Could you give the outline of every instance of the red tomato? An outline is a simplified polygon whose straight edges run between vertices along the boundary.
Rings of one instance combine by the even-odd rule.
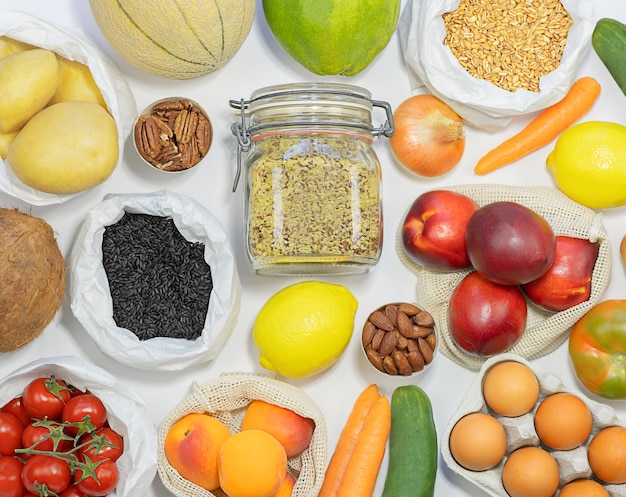
[[[79,469],[75,473],[74,478],[77,488],[90,497],[102,497],[107,495],[115,489],[119,478],[119,474],[117,466],[115,462],[108,459],[96,462],[97,466],[93,469],[95,477],[91,475],[83,478],[83,471]]]
[[[62,418],[63,422],[72,423],[80,423],[88,420],[93,426],[85,426],[81,433],[94,431],[103,427],[107,420],[107,413],[106,408],[102,402],[97,396],[89,393],[73,397],[67,401],[62,411]],[[81,427],[73,426],[66,427],[67,433],[75,434],[81,431]]]
[[[50,451],[65,452],[71,450],[73,446],[73,439],[67,435],[63,433],[63,427],[57,423],[50,422],[50,426],[42,424],[39,420],[24,427],[21,439],[22,446],[25,448],[33,447],[37,450],[46,451]],[[26,457],[30,456],[27,454],[21,454]],[[57,441],[55,448],[55,440]]]
[[[69,386],[64,382],[53,377],[48,378],[38,378],[30,382],[25,388],[23,394],[23,406],[28,415],[37,419],[42,419],[46,417],[51,420],[59,420],[64,406],[71,396],[71,392]]]
[[[37,495],[43,494],[39,490],[44,486],[51,492],[58,494],[64,491],[70,485],[71,479],[71,471],[67,463],[63,460],[53,456],[41,454],[35,454],[25,462],[21,475],[22,482],[28,491]]]
[[[65,490],[60,494],[60,497],[86,497],[84,493],[78,489],[78,487],[74,484],[72,484]]]
[[[104,427],[94,433],[88,434],[82,437],[80,441],[81,448],[79,452],[84,459],[85,455],[92,461],[97,461],[108,458],[115,461],[123,454],[123,439],[121,435],[109,427]]]
[[[0,497],[22,497],[26,491],[21,479],[21,474],[24,463],[14,457],[4,456],[0,458]]]
[[[3,406],[0,410],[2,412],[8,412],[18,417],[24,426],[30,423],[32,419],[26,412],[23,406],[23,401],[22,397],[16,397]]]
[[[21,447],[21,437],[23,429],[23,426],[20,420],[12,414],[0,411],[0,455],[5,456],[13,456],[16,449]]]

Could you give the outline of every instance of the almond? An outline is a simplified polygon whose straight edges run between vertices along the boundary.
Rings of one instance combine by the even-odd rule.
[[[395,327],[394,323],[391,322],[384,312],[380,311],[376,311],[370,315],[369,320],[378,328],[382,329],[386,331],[393,331]]]

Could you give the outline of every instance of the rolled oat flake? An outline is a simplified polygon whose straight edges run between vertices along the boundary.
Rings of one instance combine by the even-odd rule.
[[[390,136],[393,132],[393,117],[390,105],[385,102],[373,100],[368,90],[352,85],[328,83],[303,83],[266,87],[253,92],[249,100],[231,101],[230,105],[241,112],[241,121],[233,123],[232,130],[238,141],[238,167],[233,192],[237,186],[241,171],[244,177],[244,225],[248,259],[256,274],[280,275],[360,274],[368,271],[379,261],[382,244],[381,172],[379,160],[372,146],[375,136]],[[372,112],[376,106],[385,110],[386,120],[378,129],[372,125]],[[242,172],[242,152],[247,153]]]

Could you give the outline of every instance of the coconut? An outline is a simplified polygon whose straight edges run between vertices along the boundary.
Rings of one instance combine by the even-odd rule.
[[[14,210],[0,208],[0,282],[0,352],[8,352],[22,347],[41,334],[59,310],[66,291],[66,274],[65,263],[51,227],[42,219]]]

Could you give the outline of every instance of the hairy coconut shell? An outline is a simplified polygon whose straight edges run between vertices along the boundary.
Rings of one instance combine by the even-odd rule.
[[[66,272],[65,263],[52,229],[44,220],[15,210],[0,208],[0,352],[8,352],[22,347],[40,335],[56,314],[60,307],[66,291]]]

